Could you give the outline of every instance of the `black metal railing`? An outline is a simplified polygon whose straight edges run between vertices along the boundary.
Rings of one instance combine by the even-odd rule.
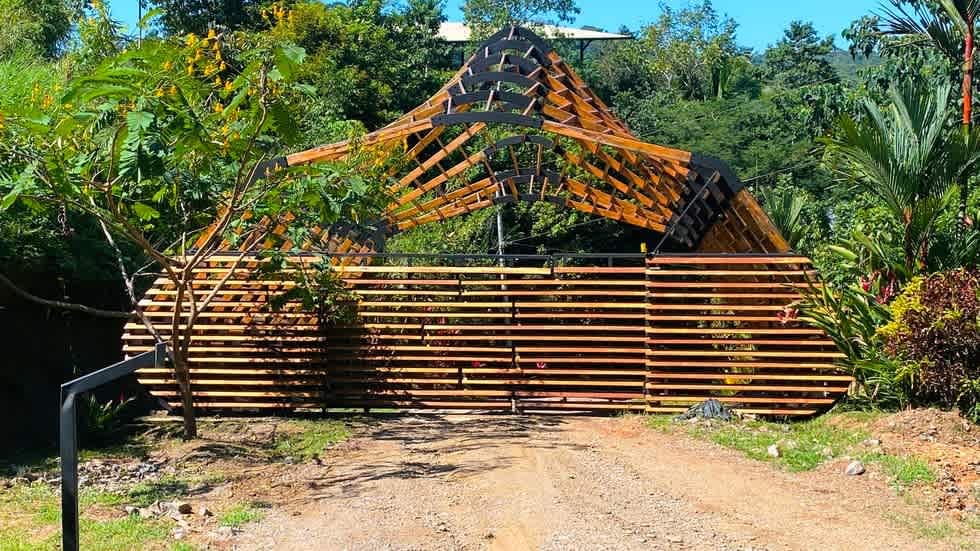
[[[78,551],[79,545],[78,473],[77,398],[80,394],[93,390],[107,383],[133,373],[138,369],[156,367],[162,367],[167,362],[167,348],[165,343],[158,343],[153,350],[122,361],[97,371],[87,374],[61,385],[60,426],[62,537],[64,551]]]

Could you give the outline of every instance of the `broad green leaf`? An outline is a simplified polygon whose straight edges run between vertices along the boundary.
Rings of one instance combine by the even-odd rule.
[[[160,214],[157,210],[143,203],[138,202],[133,204],[133,211],[140,220],[147,221],[159,218]]]
[[[839,246],[835,245],[831,245],[827,247],[841,257],[852,262],[858,260],[858,255],[854,252],[844,247]]]
[[[127,124],[131,132],[139,130],[146,130],[150,128],[154,120],[154,114],[143,111],[130,111],[127,115]]]
[[[6,194],[0,202],[0,211],[4,211],[10,208],[17,200],[20,195],[20,190],[16,188]]]
[[[301,47],[292,44],[289,44],[276,48],[275,53],[276,66],[281,76],[287,79],[291,79],[295,74],[299,67],[304,62],[306,55],[306,51]]]

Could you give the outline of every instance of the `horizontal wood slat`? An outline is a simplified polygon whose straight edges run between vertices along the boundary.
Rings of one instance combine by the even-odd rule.
[[[189,351],[196,407],[210,409],[275,409],[357,407],[676,411],[713,396],[743,411],[780,415],[810,415],[828,406],[846,391],[850,378],[839,373],[832,362],[842,356],[820,330],[777,318],[809,283],[811,269],[805,258],[794,256],[738,257],[673,255],[648,259],[648,266],[409,266],[363,265],[344,267],[342,280],[357,299],[351,303],[357,323],[341,326],[325,324],[295,301],[274,312],[269,302],[293,285],[265,276],[250,278],[258,264],[250,260],[216,295],[195,326]],[[175,291],[161,278],[141,301],[157,332],[169,336]],[[179,390],[169,369],[146,369],[138,377],[153,393],[179,407]],[[232,264],[224,257],[206,263],[196,276],[195,295],[201,301]],[[150,349],[154,341],[141,322],[125,324],[124,351],[131,356]],[[191,313],[187,307],[180,317],[186,321]]]
[[[647,373],[648,411],[679,407],[711,397],[744,411],[760,411],[775,415],[809,415],[827,407],[846,392],[852,378],[839,372],[833,361],[844,357],[819,329],[806,326],[792,315],[792,305],[809,287],[820,287],[808,258],[789,255],[666,255],[647,258]]]

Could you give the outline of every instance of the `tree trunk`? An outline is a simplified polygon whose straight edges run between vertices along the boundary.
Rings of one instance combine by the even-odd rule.
[[[964,57],[962,91],[963,110],[962,121],[962,127],[964,143],[968,145],[971,138],[972,114],[972,91],[974,40],[974,21],[967,21],[967,31],[964,41]],[[960,185],[959,204],[957,216],[961,230],[966,230],[966,211],[969,192],[968,177],[964,177]]]
[[[190,377],[189,368],[186,357],[181,349],[179,344],[173,346],[173,353],[174,371],[180,390],[182,402],[182,411],[184,430],[184,440],[197,439],[197,430],[196,417],[193,402],[193,396]]]

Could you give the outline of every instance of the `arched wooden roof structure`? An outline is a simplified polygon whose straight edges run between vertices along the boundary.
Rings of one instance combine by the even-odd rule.
[[[388,190],[394,198],[380,221],[370,227],[336,226],[325,239],[334,252],[351,238],[344,251],[370,252],[380,247],[379,238],[426,223],[450,218],[495,204],[517,201],[546,201],[658,232],[670,239],[673,250],[743,253],[783,253],[790,248],[751,195],[724,163],[707,156],[640,141],[554,50],[527,28],[509,27],[490,37],[438,93],[394,122],[358,140],[325,145],[272,161],[270,166],[291,166],[342,159],[358,146],[374,147],[404,156],[401,170],[390,174],[396,182]]]

